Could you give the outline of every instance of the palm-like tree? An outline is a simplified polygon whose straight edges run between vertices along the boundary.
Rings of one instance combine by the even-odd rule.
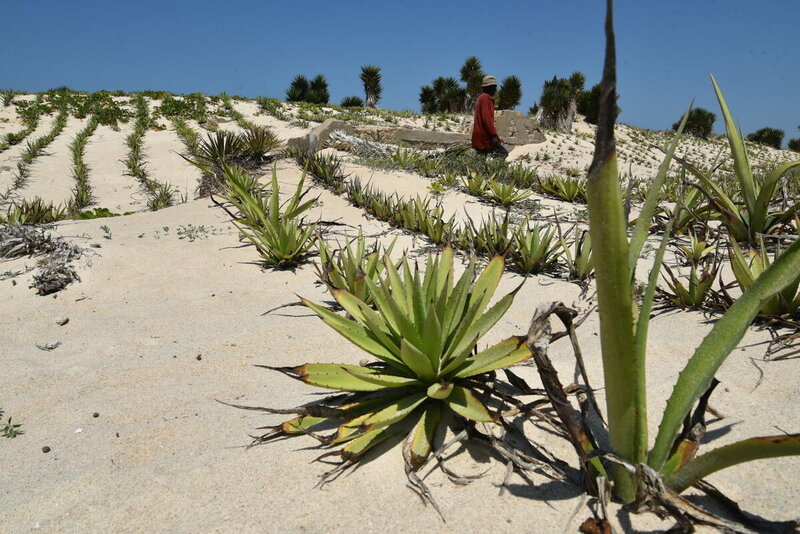
[[[422,113],[429,114],[435,113],[437,110],[437,97],[434,88],[430,86],[422,86],[420,90],[419,98],[422,108]]]
[[[466,84],[467,97],[465,103],[465,109],[471,109],[475,101],[482,90],[481,85],[484,74],[480,60],[476,56],[472,56],[466,59],[460,70],[460,78],[462,82]]]
[[[521,103],[522,95],[521,82],[518,77],[513,75],[505,78],[502,82],[495,97],[498,109],[512,109]]]
[[[577,102],[584,90],[585,76],[579,72],[575,72],[568,79],[555,77],[551,80],[544,82],[537,119],[541,125],[557,130],[570,132],[577,108]]]
[[[376,107],[382,92],[380,67],[372,65],[361,66],[361,71],[360,78],[363,83],[367,107],[372,108]]]
[[[289,102],[296,102],[305,101],[308,95],[309,87],[309,83],[307,79],[304,75],[300,74],[300,75],[295,76],[286,92],[286,100]]]
[[[313,78],[309,84],[308,99],[306,101],[317,104],[328,104],[330,96],[329,94],[327,80],[322,74],[319,74]]]

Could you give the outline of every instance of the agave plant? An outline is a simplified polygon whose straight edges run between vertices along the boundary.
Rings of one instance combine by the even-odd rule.
[[[343,160],[332,154],[323,154],[317,153],[309,154],[300,152],[297,158],[298,164],[304,168],[310,175],[324,187],[338,195],[344,191],[346,177],[343,167]]]
[[[564,236],[560,234],[560,227],[559,230],[559,240],[569,272],[569,279],[574,281],[583,282],[587,280],[591,275],[594,269],[594,263],[592,255],[592,248],[590,235],[587,230],[581,230],[575,225],[569,232],[573,232],[575,236],[571,246],[568,245]]]
[[[762,239],[759,249],[750,249],[746,255],[736,243],[732,241],[729,254],[732,269],[737,282],[743,292],[748,290],[756,281],[772,264],[781,254],[780,246],[776,248],[771,260]],[[798,289],[800,285],[800,274],[797,278],[780,291],[764,302],[760,310],[760,314],[770,316],[779,316],[800,311],[800,293]]]
[[[515,203],[530,197],[531,192],[517,189],[515,181],[504,183],[491,179],[488,182],[488,201],[507,207]]]
[[[536,224],[531,228],[526,219],[513,232],[514,245],[511,254],[514,265],[520,272],[534,274],[542,273],[552,268],[560,255],[561,243],[555,239],[556,228],[554,226],[546,227]]]
[[[294,195],[281,205],[277,173],[273,166],[271,188],[269,192],[260,187],[254,187],[253,179],[247,176],[247,172],[242,167],[225,165],[223,169],[225,181],[225,193],[221,196],[233,206],[240,214],[233,214],[235,224],[243,236],[255,246],[267,265],[279,268],[288,268],[297,265],[306,259],[314,245],[317,238],[315,223],[306,225],[301,215],[313,206],[317,199],[302,201],[309,191],[304,189],[305,172],[301,177]]]
[[[777,187],[782,177],[789,171],[800,166],[800,161],[794,161],[781,164],[767,174],[762,183],[755,179],[748,158],[746,147],[732,118],[721,91],[713,75],[711,75],[712,84],[719,103],[726,127],[727,137],[733,159],[733,169],[744,203],[743,207],[727,194],[710,172],[704,172],[688,162],[678,159],[681,164],[699,180],[720,220],[727,229],[733,239],[739,242],[757,243],[758,234],[768,234],[776,228],[790,221],[794,215],[800,208],[800,202],[781,210],[775,209],[772,205]]]
[[[261,161],[267,153],[279,147],[281,142],[277,135],[269,128],[265,126],[255,126],[245,130],[241,136],[242,145],[241,150],[247,157],[257,161]]]
[[[572,177],[566,177],[558,175],[550,175],[545,178],[539,180],[539,186],[544,193],[568,202],[586,202],[586,180]]]
[[[38,196],[31,200],[23,199],[18,202],[12,202],[7,208],[5,214],[0,213],[0,223],[15,225],[30,225],[51,223],[65,219],[67,215],[65,207],[46,202]]]
[[[677,277],[667,265],[662,265],[666,273],[664,279],[672,293],[665,292],[666,298],[681,309],[702,307],[708,297],[712,286],[717,277],[719,270],[719,262],[714,262],[691,263],[690,271],[686,283]]]
[[[464,250],[473,250],[479,254],[496,255],[506,255],[514,243],[514,233],[510,226],[508,213],[500,219],[493,213],[491,217],[482,220],[478,227],[470,217],[467,224],[458,237],[458,243]]]
[[[377,240],[368,248],[364,234],[360,230],[358,236],[350,241],[343,247],[332,249],[328,243],[322,239],[318,240],[319,262],[317,269],[318,278],[327,286],[332,295],[335,290],[345,290],[360,300],[371,306],[373,302],[372,297],[367,288],[366,277],[377,283],[384,266],[384,257],[390,255],[393,249],[395,241],[384,249]]]
[[[635,271],[670,161],[685,123],[688,110],[669,147],[629,241],[627,233],[628,226],[620,192],[614,133],[614,97],[616,90],[616,60],[611,1],[607,1],[606,33],[606,52],[595,153],[587,184],[590,229],[594,248],[603,252],[595,256],[600,335],[605,381],[608,435],[611,450],[619,460],[609,470],[616,496],[627,504],[646,494],[655,497],[669,495],[671,506],[682,502],[678,494],[710,474],[743,462],[766,458],[800,454],[800,435],[779,435],[739,441],[697,456],[696,442],[692,445],[690,432],[681,432],[682,427],[691,432],[692,409],[698,402],[702,414],[706,396],[718,369],[744,336],[751,322],[766,301],[797,280],[800,275],[800,241],[796,241],[773,262],[714,325],[681,372],[666,404],[652,447],[648,438],[648,403],[646,377],[646,343],[653,298],[660,268],[670,231],[669,227],[662,239],[641,305],[637,307],[631,297]],[[747,166],[742,150],[735,158],[739,173]],[[731,144],[735,152],[743,147],[735,142]],[[573,439],[576,449],[584,444]]]
[[[244,140],[232,132],[220,130],[213,133],[208,133],[205,139],[201,140],[198,149],[198,155],[196,161],[183,157],[188,161],[196,166],[202,171],[206,173],[213,174],[238,157],[245,151]]]
[[[709,244],[709,240],[700,238],[695,232],[689,232],[688,236],[689,240],[689,244],[679,244],[677,252],[685,259],[686,264],[691,265],[695,265],[702,262],[713,252],[717,249],[717,244]]]
[[[489,187],[489,183],[485,176],[475,171],[471,171],[468,177],[463,177],[462,180],[463,185],[467,193],[474,196],[482,197]]]
[[[490,422],[495,419],[487,404],[485,376],[495,370],[513,365],[531,357],[521,337],[512,337],[483,350],[477,351],[478,340],[502,317],[513,301],[516,290],[489,306],[490,301],[500,281],[504,267],[503,258],[494,258],[476,279],[476,264],[473,258],[460,278],[455,280],[452,249],[446,248],[440,256],[429,257],[424,275],[405,258],[397,267],[386,257],[386,274],[374,281],[368,277],[363,279],[375,305],[375,310],[346,290],[334,290],[334,296],[351,318],[346,318],[308,300],[301,301],[340,335],[379,361],[363,365],[309,363],[295,367],[269,367],[311,385],[342,392],[322,401],[291,411],[298,415],[257,438],[255,442],[265,442],[279,437],[309,434],[327,446],[338,449],[323,456],[339,455],[345,467],[359,461],[369,449],[393,436],[406,436],[403,455],[411,469],[418,469],[427,459],[442,421],[449,417],[478,422]],[[327,436],[319,433],[333,422],[338,428]]]

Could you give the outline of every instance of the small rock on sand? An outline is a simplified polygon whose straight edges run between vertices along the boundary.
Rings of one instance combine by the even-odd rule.
[[[61,345],[61,341],[55,340],[49,342],[45,344],[42,344],[36,343],[37,348],[44,351],[51,351],[55,349]]]

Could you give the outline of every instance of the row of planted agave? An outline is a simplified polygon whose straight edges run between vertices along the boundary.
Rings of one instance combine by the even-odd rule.
[[[615,84],[615,54],[610,0],[606,32],[608,38],[596,154],[587,183],[590,230],[595,247],[604,253],[595,258],[601,341],[606,389],[607,427],[592,427],[566,395],[547,357],[548,343],[556,338],[547,325],[548,314],[555,313],[572,333],[571,315],[557,304],[539,307],[527,336],[514,336],[480,351],[476,343],[505,314],[516,294],[516,290],[488,306],[504,270],[503,256],[494,257],[479,275],[473,257],[461,278],[454,277],[454,255],[451,247],[429,258],[423,275],[405,256],[396,266],[388,254],[369,253],[362,239],[336,256],[326,245],[321,245],[321,274],[346,316],[307,300],[301,301],[330,327],[377,360],[359,365],[316,363],[274,369],[306,383],[336,391],[334,395],[291,410],[244,407],[294,416],[255,439],[256,444],[287,436],[311,436],[328,450],[322,457],[339,456],[342,464],[326,475],[328,479],[362,459],[366,451],[389,439],[404,439],[403,453],[412,485],[430,500],[432,495],[415,472],[427,464],[443,426],[459,421],[465,435],[496,443],[496,435],[478,425],[512,426],[513,416],[535,417],[531,408],[542,404],[520,399],[536,392],[509,371],[509,390],[498,387],[497,371],[533,357],[562,429],[578,455],[586,492],[601,499],[613,482],[613,496],[623,503],[638,502],[638,508],[661,508],[684,523],[694,521],[743,532],[739,525],[703,512],[677,494],[714,472],[750,460],[800,454],[800,434],[745,439],[699,455],[696,420],[701,423],[716,372],[764,305],[800,278],[800,240],[795,240],[723,315],[695,352],[678,379],[661,418],[658,434],[652,446],[647,435],[646,340],[659,272],[674,222],[684,207],[673,208],[656,254],[656,260],[640,301],[634,297],[635,273],[684,120],[650,189],[630,237],[616,162],[613,127]],[[281,252],[264,258],[279,266],[308,254],[314,240],[314,226],[303,222],[302,214],[316,199],[305,199],[302,178],[293,197],[281,206],[275,171],[269,191],[239,168],[224,166],[224,198],[236,211],[230,213],[264,256],[265,250]],[[431,207],[417,198],[409,202],[397,200],[385,214],[397,224],[421,226]],[[735,128],[728,127],[729,139],[744,190],[749,167]],[[747,228],[765,230],[755,204],[746,205]],[[736,221],[724,213],[720,224],[737,240]],[[714,83],[726,123],[732,124],[724,99]],[[770,214],[771,195],[764,184],[755,198],[767,197],[766,210]],[[526,457],[509,455],[518,467]],[[598,449],[597,443],[610,443],[610,450]],[[759,236],[749,232],[745,236],[750,243]],[[776,171],[779,178],[788,168]]]
[[[86,145],[97,127],[102,124],[118,129],[120,122],[134,121],[133,131],[125,139],[128,152],[123,162],[127,173],[139,182],[142,192],[146,195],[148,208],[154,210],[172,205],[176,200],[177,193],[172,187],[151,177],[147,167],[147,156],[144,151],[144,137],[148,130],[164,128],[158,124],[158,118],[167,118],[192,157],[201,149],[200,135],[188,121],[195,120],[203,128],[201,121],[207,119],[206,98],[202,95],[189,95],[179,100],[168,94],[152,95],[161,97],[160,104],[151,110],[144,93],[133,94],[130,98],[135,110],[132,114],[118,101],[105,92],[87,94],[77,93],[64,89],[38,94],[34,100],[20,100],[18,114],[26,124],[24,131],[5,134],[0,149],[3,150],[21,142],[36,128],[41,117],[53,112],[58,112],[51,128],[45,135],[29,141],[21,153],[14,181],[0,196],[0,203],[4,213],[0,213],[0,222],[15,224],[38,224],[73,218],[90,218],[109,211],[99,208],[93,211],[87,209],[96,203],[90,181],[90,170],[84,159]],[[75,135],[69,146],[71,161],[71,173],[75,182],[71,197],[66,205],[57,205],[39,198],[27,199],[22,194],[30,175],[30,165],[63,130],[70,116],[89,119],[85,127]],[[218,112],[228,114],[245,130],[240,136],[225,132],[226,139],[234,139],[240,160],[258,160],[279,144],[278,138],[269,129],[250,123],[233,107],[230,99],[224,96],[219,98],[220,104]],[[202,197],[205,183],[200,182],[198,192]]]

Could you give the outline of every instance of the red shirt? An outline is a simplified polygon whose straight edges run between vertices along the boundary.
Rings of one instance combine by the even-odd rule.
[[[494,122],[494,100],[490,94],[483,92],[478,98],[475,105],[475,111],[471,147],[477,149],[492,149],[495,145],[491,138],[498,135]]]

